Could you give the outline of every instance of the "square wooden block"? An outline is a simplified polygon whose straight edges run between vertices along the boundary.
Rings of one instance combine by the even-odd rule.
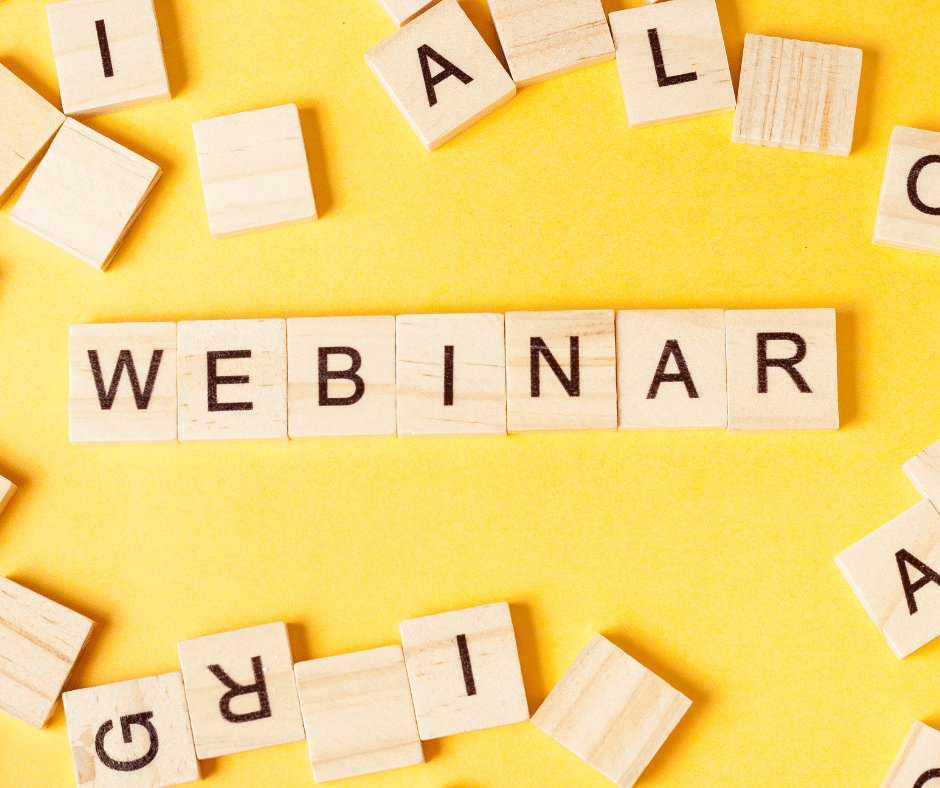
[[[735,107],[735,96],[715,0],[673,0],[660,5],[631,8],[613,13],[609,19],[615,45],[618,69],[631,129],[733,111]]]
[[[725,313],[727,342],[726,351],[728,370],[728,431],[836,431],[839,425],[836,328],[835,310],[823,308],[818,309],[750,310],[730,310]]]
[[[940,778],[940,732],[918,721],[912,726],[902,745],[901,749],[880,788],[926,788],[930,782]]]
[[[0,65],[0,205],[9,196],[29,167],[38,159],[39,155],[65,120],[65,116],[6,68]]]
[[[99,114],[166,101],[171,95],[153,0],[66,0],[46,5],[52,45],[64,110],[67,115],[78,116]]]
[[[368,51],[365,56],[367,64],[427,149],[433,151],[510,100],[516,93],[515,84],[459,5],[456,0],[442,0],[403,28]]]
[[[586,67],[614,59],[614,45],[601,0],[489,0],[489,6],[512,77],[519,86],[532,84]]]
[[[595,633],[532,718],[534,724],[593,768],[623,788],[632,786],[691,705],[690,700],[600,635]]]
[[[258,440],[287,439],[287,369],[286,322],[282,319],[185,321],[177,324],[178,369],[178,429],[180,441]]]
[[[617,365],[615,345],[615,319],[613,310],[552,312],[510,312],[505,315],[508,410],[508,429],[509,433],[558,431],[613,430],[617,429]]]
[[[210,229],[213,238],[222,239],[254,232],[305,223],[317,219],[317,213],[297,106],[287,105],[238,113],[192,123],[194,139]]]
[[[67,692],[63,696],[69,739],[78,788],[161,788],[200,780],[200,770],[195,751],[181,672],[166,674]]]
[[[323,437],[376,437],[396,435],[395,358],[395,316],[370,316],[366,317],[333,317],[293,318],[287,320],[288,362],[288,425],[290,439]]]
[[[528,708],[508,602],[502,602],[400,622],[400,632],[420,738],[425,740],[529,720]]]
[[[293,669],[293,663],[286,625],[278,622],[198,638],[180,642],[178,648],[197,755],[200,760],[228,754],[304,740],[304,732]]]
[[[440,0],[377,0],[398,28],[411,21],[437,3]]]
[[[0,513],[4,510],[15,493],[18,487],[10,481],[0,476]]]
[[[903,465],[903,470],[920,494],[925,498],[933,502],[936,506],[940,507],[940,440],[928,447]]]
[[[3,666],[0,676],[0,710],[38,728],[43,727],[53,713],[62,689],[91,634],[94,622],[5,578],[0,577],[0,662]]]
[[[100,270],[107,267],[143,206],[161,174],[161,168],[70,118],[65,121],[10,214],[12,221]]]
[[[727,401],[724,311],[719,309],[701,310],[666,310],[618,311],[616,317],[617,335],[619,426],[621,430],[723,428],[727,426]]]
[[[69,439],[74,444],[94,444],[175,442],[177,437],[176,323],[143,323],[71,325],[69,344]]]
[[[399,437],[473,435],[506,436],[506,402],[504,318],[502,314],[446,314],[442,315],[402,315],[397,317],[397,387],[398,431]]]
[[[746,34],[732,142],[844,156],[851,152],[863,54],[861,49]]]
[[[315,781],[320,783],[424,763],[402,648],[396,645],[387,647],[308,661],[295,665],[298,690]]]
[[[932,504],[925,500],[903,513],[839,554],[835,559],[839,568],[897,657],[905,657],[940,634],[940,516]]]

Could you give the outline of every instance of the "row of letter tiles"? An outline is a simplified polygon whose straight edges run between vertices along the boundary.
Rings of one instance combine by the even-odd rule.
[[[837,364],[834,309],[722,311],[690,310],[530,312],[360,317],[343,317],[84,325],[72,326],[70,337],[70,439],[75,443],[100,443],[245,440],[354,436],[494,436],[525,432],[618,429],[622,430],[724,428],[734,431],[833,430],[838,428]]]

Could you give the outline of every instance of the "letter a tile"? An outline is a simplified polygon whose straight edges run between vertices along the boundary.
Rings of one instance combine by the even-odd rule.
[[[901,749],[880,788],[929,788],[930,783],[940,779],[940,732],[918,720],[912,726],[902,745]]]

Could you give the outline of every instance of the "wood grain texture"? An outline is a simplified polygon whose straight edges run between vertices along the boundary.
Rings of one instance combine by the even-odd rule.
[[[863,54],[860,49],[748,34],[746,36],[732,142],[835,155],[848,156],[851,152]]]
[[[920,494],[925,498],[933,502],[936,507],[940,507],[940,440],[929,446],[903,465],[903,470]]]
[[[399,28],[426,11],[441,0],[377,0],[388,15]]]
[[[53,713],[60,693],[94,628],[94,622],[5,578],[0,577],[0,710],[38,728],[43,727]]]
[[[940,775],[940,732],[916,720],[912,726],[903,743],[900,751],[880,788],[913,788],[921,777],[932,771]],[[936,780],[936,776],[927,778],[922,785],[928,784],[928,780]]]
[[[595,633],[532,718],[532,722],[551,737],[622,788],[631,788],[690,706],[691,701],[600,635]]]
[[[313,660],[294,665],[314,779],[319,783],[420,764],[424,761],[402,649],[397,645]]]

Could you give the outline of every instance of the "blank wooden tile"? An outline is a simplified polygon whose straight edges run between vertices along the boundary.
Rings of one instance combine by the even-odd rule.
[[[551,737],[622,788],[630,788],[635,782],[691,705],[690,700],[600,635],[595,633],[532,718],[532,722]]]
[[[371,316],[367,317],[329,317],[287,319],[288,355],[288,424],[290,438],[392,436],[396,434],[395,361],[395,316]]]
[[[719,309],[700,310],[666,310],[618,311],[616,316],[617,334],[619,425],[620,430],[722,428],[727,427],[727,402],[724,311]]]
[[[617,62],[630,128],[639,128],[732,111],[735,106],[735,96],[715,0],[674,0],[660,5],[632,8],[612,13],[609,19],[616,49]]]
[[[732,142],[834,155],[848,156],[851,151],[863,55],[860,49],[748,34],[746,36]]]
[[[502,602],[408,620],[400,623],[401,640],[421,739],[425,740],[528,720],[529,714],[508,603]]]
[[[506,404],[504,318],[502,314],[446,314],[442,315],[403,315],[397,317],[397,387],[398,433],[400,437],[472,435],[506,436]]]
[[[834,309],[730,310],[725,313],[727,341],[726,351],[728,370],[728,431],[819,431],[836,430],[839,426],[836,326]]]
[[[0,710],[38,728],[42,727],[52,715],[63,687],[91,634],[94,622],[5,578],[0,577],[0,665]]]
[[[396,645],[387,647],[297,663],[295,671],[314,778],[319,783],[424,763],[402,648]]]
[[[169,100],[171,96],[153,0],[64,0],[46,6],[61,96],[65,113],[72,116],[95,115]]]
[[[180,441],[259,440],[287,439],[287,378],[286,323],[283,319],[261,319],[257,320],[185,321],[177,324],[178,362],[177,386],[178,396],[178,428]]]
[[[521,86],[535,83],[589,66],[612,60],[614,56],[614,46],[601,0],[490,0],[489,6],[510,71],[517,85]]]
[[[459,5],[455,0],[444,0],[365,53],[366,62],[427,149],[433,151],[504,104],[516,94],[515,84]]]
[[[228,115],[193,123],[193,132],[211,236],[218,239],[309,222],[318,218],[297,106],[288,104],[279,106]]]
[[[4,510],[15,493],[17,489],[17,486],[8,480],[0,476],[0,513]]]
[[[62,696],[78,788],[161,788],[200,780],[200,770],[195,751],[181,672],[176,672],[67,692]]]
[[[200,760],[255,749],[304,740],[304,733],[286,624],[272,623],[179,642],[178,648],[197,755]]]
[[[175,442],[177,437],[176,324],[152,322],[79,325],[71,326],[69,344],[69,436],[72,443],[91,444]]]
[[[901,749],[880,788],[926,788],[930,782],[940,778],[940,732],[918,721],[912,726],[902,745]]]
[[[411,21],[437,3],[440,0],[378,0],[381,6],[395,23],[399,27]]]
[[[617,428],[617,400],[615,334],[615,319],[613,310],[552,312],[511,312],[506,314],[506,347],[509,432],[585,430],[613,430]]]
[[[70,118],[65,121],[10,214],[12,221],[98,269],[107,267],[143,206],[161,174],[161,168]]]
[[[49,142],[65,120],[65,116],[6,68],[0,65],[0,205],[13,190],[27,170],[38,158],[41,151]]]
[[[903,465],[904,471],[918,491],[923,497],[932,501],[936,506],[940,506],[940,440],[928,447]]]
[[[940,516],[930,502],[924,500],[845,550],[836,557],[837,565],[897,657],[903,658],[940,634],[940,558]]]

